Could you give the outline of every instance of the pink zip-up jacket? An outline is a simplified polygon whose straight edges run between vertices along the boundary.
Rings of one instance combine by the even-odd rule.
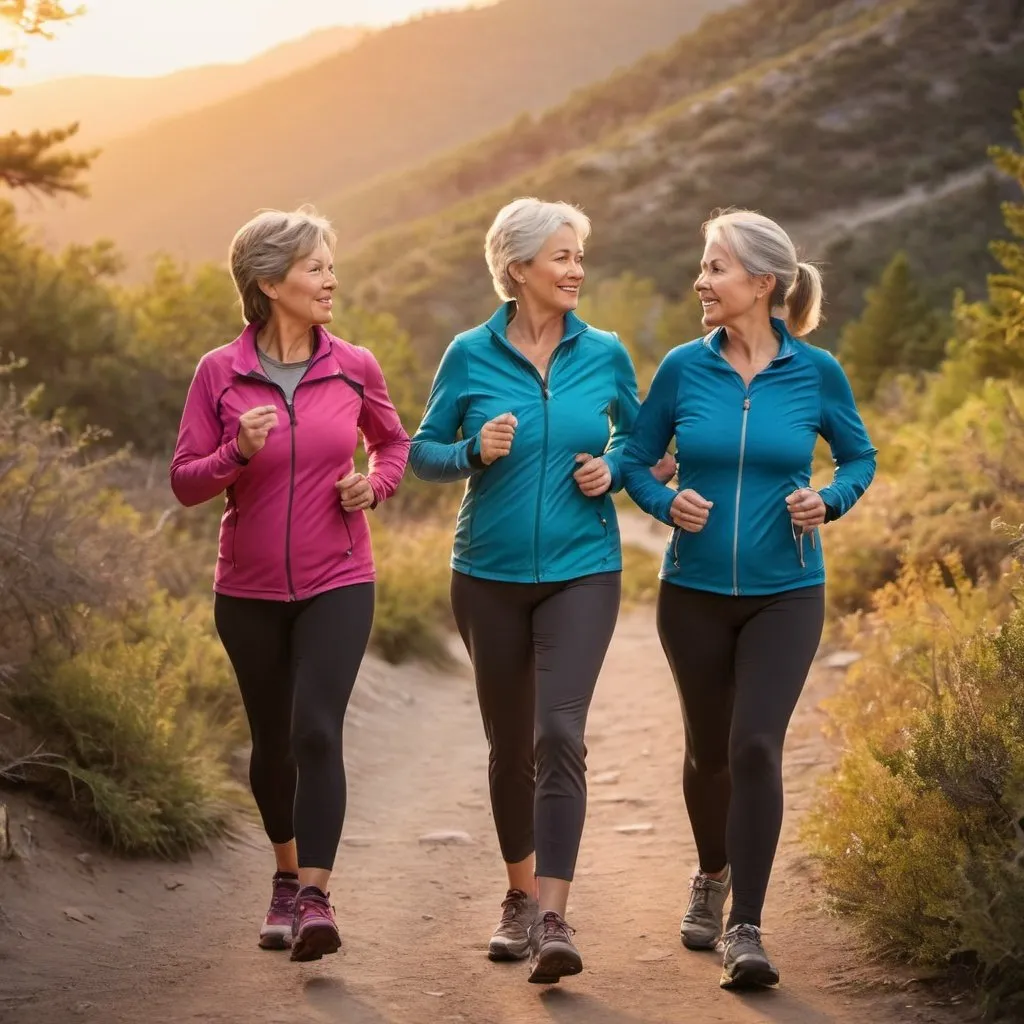
[[[343,511],[335,483],[351,472],[360,431],[369,457],[368,478],[378,504],[395,493],[406,467],[410,442],[388,394],[381,369],[371,352],[336,338],[318,326],[312,358],[289,409],[282,390],[265,376],[256,347],[257,325],[250,325],[235,341],[206,354],[199,362],[186,401],[170,471],[172,491],[182,504],[192,507],[226,492],[226,506],[222,517],[214,589],[224,595],[275,600],[300,600],[342,586],[374,581],[375,572],[366,513]],[[264,447],[246,461],[238,448],[239,417],[253,407],[272,404],[278,408],[278,425],[270,431]]]

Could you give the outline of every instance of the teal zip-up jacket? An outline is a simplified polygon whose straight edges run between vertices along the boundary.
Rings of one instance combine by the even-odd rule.
[[[639,407],[634,369],[627,350],[614,334],[592,328],[571,312],[565,315],[564,334],[549,361],[546,379],[506,338],[510,304],[505,304],[485,323],[454,338],[439,365],[421,424],[412,441],[409,462],[418,478],[438,482],[468,479],[458,518],[451,561],[452,569],[471,576],[510,582],[556,582],[621,568],[619,532],[611,492],[593,499],[583,495],[573,477],[578,452],[604,457],[612,474],[612,491],[622,488],[620,459]],[[519,421],[510,454],[485,467],[479,455],[479,432],[486,422],[507,411]]]
[[[641,509],[672,526],[669,509],[678,491],[656,481],[648,469],[676,439],[679,490],[692,489],[714,504],[705,527],[696,534],[675,528],[668,544],[660,577],[672,584],[728,595],[765,595],[823,583],[826,575],[819,533],[795,537],[785,500],[792,491],[809,486],[814,448],[819,434],[829,443],[837,469],[831,483],[819,491],[827,507],[826,522],[843,516],[867,489],[874,475],[876,456],[842,367],[829,352],[793,338],[782,319],[771,319],[781,342],[777,357],[747,385],[721,352],[724,328],[670,351],[661,364],[640,412],[622,462],[626,490]]]

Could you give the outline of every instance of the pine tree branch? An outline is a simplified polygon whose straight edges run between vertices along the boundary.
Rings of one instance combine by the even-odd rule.
[[[28,134],[11,133],[0,137],[0,182],[12,189],[21,189],[50,197],[63,193],[84,196],[88,194],[87,186],[78,179],[79,175],[88,168],[98,151],[76,153],[58,148],[78,131],[78,125],[74,124],[65,128],[32,132]]]

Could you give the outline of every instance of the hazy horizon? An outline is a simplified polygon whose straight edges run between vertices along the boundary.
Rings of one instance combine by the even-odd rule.
[[[56,28],[53,40],[31,39],[22,51],[22,63],[0,71],[0,84],[14,88],[82,75],[101,75],[134,78],[157,77],[194,67],[246,62],[277,46],[321,30],[340,27],[382,28],[424,13],[485,5],[496,0],[332,0],[307,7],[285,0],[207,0],[149,0],[144,6],[135,0],[86,0],[84,15]]]

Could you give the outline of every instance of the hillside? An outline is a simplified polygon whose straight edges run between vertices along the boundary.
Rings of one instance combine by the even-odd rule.
[[[366,34],[362,28],[340,26],[317,31],[283,44],[242,63],[203,66],[157,77],[131,78],[108,76],[81,76],[53,80],[20,88],[0,102],[0,120],[5,130],[22,131],[59,126],[78,121],[80,142],[90,147],[146,127],[171,116],[179,116],[248,91],[351,48]]]
[[[431,357],[454,331],[484,314],[495,304],[482,259],[482,237],[497,207],[517,194],[538,194],[578,202],[594,217],[596,230],[587,260],[595,278],[629,272],[652,278],[667,296],[688,291],[700,251],[699,225],[713,207],[750,205],[782,220],[813,257],[825,262],[832,329],[859,308],[862,293],[898,247],[905,247],[938,293],[959,284],[979,288],[991,266],[986,241],[1002,232],[998,203],[1003,187],[986,169],[989,142],[1007,139],[1024,63],[1024,25],[1017,0],[986,0],[968,5],[952,0],[879,0],[824,3],[820,0],[753,0],[679,43],[657,73],[665,103],[648,103],[656,89],[643,69],[581,95],[538,122],[523,122],[479,147],[409,176],[427,187],[398,193],[414,210],[445,206],[441,213],[380,232],[340,260],[342,280],[357,282],[355,300],[391,310],[412,330]],[[517,132],[524,146],[543,135],[542,160],[526,171],[503,176],[503,155],[515,150]],[[610,90],[623,97],[630,81],[639,82],[635,99],[608,113]],[[576,147],[569,153],[550,140],[562,122],[564,134]],[[451,183],[432,193],[431,184],[457,181],[460,201],[451,203]],[[756,40],[760,47],[744,62],[744,40]],[[956,52],[956,75],[942,71]]]
[[[375,33],[351,51],[201,111],[162,123],[109,144],[90,175],[92,199],[26,213],[45,227],[48,240],[60,243],[110,237],[133,259],[161,249],[186,258],[220,258],[236,225],[261,206],[287,206],[326,195],[381,173],[400,170],[497,128],[522,112],[539,110],[561,101],[575,88],[598,80],[695,26],[706,12],[728,7],[728,0],[637,0],[625,6],[620,0],[505,0],[491,7],[433,14]]]

